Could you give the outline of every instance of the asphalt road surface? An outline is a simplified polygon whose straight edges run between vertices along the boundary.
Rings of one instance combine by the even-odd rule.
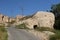
[[[24,29],[19,29],[19,30],[13,27],[10,27],[7,29],[8,33],[8,40],[39,40],[39,38],[32,34],[27,31],[23,30]]]

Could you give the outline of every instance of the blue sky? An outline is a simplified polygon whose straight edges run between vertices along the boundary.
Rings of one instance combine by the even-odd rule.
[[[4,15],[11,16],[9,17],[14,16],[15,17],[17,15],[22,15],[22,7],[23,9],[23,15],[30,15],[36,12],[37,11],[43,11],[50,10],[51,6],[51,5],[60,3],[60,0],[0,0],[0,13],[2,13]]]

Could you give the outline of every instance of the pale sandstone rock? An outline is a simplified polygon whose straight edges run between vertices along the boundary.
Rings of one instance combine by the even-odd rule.
[[[20,19],[24,17],[25,16],[17,15],[16,18],[16,22],[19,22]]]
[[[0,14],[0,23],[3,23],[8,22],[8,16],[3,16],[5,15]]]
[[[53,28],[54,22],[55,22],[55,18],[53,14],[54,13],[46,12],[37,12],[32,18],[38,21],[35,21],[38,23],[40,27],[46,27]]]
[[[53,27],[55,20],[54,14],[50,12],[40,12],[40,11],[36,13],[32,16],[27,19],[20,21],[15,24],[18,24],[25,23],[26,27],[31,28],[29,29],[33,29],[35,24],[36,25],[38,26],[36,27],[46,27],[53,28]]]
[[[36,25],[38,26],[36,27],[46,27],[53,28],[54,23],[55,19],[54,15],[52,14],[54,13],[46,12],[39,12],[41,11],[38,12],[31,17],[29,17],[29,18],[16,23],[16,24],[20,24],[25,23],[26,27],[31,28],[29,29],[33,29],[35,24]],[[49,40],[49,36],[52,35],[54,35],[54,33],[49,31],[44,31],[42,32],[33,30],[29,30],[30,33],[32,33],[39,38],[41,39],[39,40]]]
[[[26,19],[25,24],[28,28],[33,29],[34,27],[32,26],[37,25],[39,24],[35,21],[38,21],[31,18],[28,19],[27,20]]]
[[[25,23],[28,28],[34,28],[34,25],[37,25],[39,27],[46,27],[53,28],[54,22],[55,22],[55,18],[53,14],[54,13],[46,12],[37,12],[37,13],[32,16],[32,17],[27,19]]]
[[[9,17],[8,16],[4,16],[3,19],[4,24],[6,22],[8,22]]]
[[[3,16],[4,15],[0,14],[0,23],[4,22],[1,20],[3,20]]]
[[[49,36],[52,35],[56,34],[55,33],[48,31],[44,31],[42,32]]]
[[[15,21],[16,19],[11,17],[10,19],[9,17],[9,22]]]

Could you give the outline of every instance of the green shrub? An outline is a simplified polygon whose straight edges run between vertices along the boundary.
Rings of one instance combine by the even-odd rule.
[[[28,29],[30,28],[26,27],[27,26],[23,23],[19,25],[16,25],[16,28],[23,29]]]
[[[6,30],[4,25],[0,25],[0,31],[5,32]]]
[[[5,27],[5,24],[0,24],[0,27]]]
[[[5,32],[6,30],[6,29],[2,27],[1,26],[0,31]]]
[[[11,25],[12,24],[8,24],[7,27],[10,27]]]
[[[60,30],[55,30],[56,36],[54,36],[58,39],[60,39]]]
[[[50,38],[50,40],[60,40],[60,30],[55,30],[55,35],[51,35]]]
[[[55,35],[51,35],[49,39],[50,40],[56,40],[56,39]]]
[[[36,27],[35,30],[40,31],[53,31],[51,32],[55,31],[51,28],[45,27]]]

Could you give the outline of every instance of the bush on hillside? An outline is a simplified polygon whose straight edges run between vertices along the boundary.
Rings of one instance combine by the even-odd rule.
[[[54,29],[46,27],[36,27],[35,30],[40,31],[52,31],[53,33]]]
[[[51,35],[50,38],[50,40],[60,40],[60,30],[55,30],[55,35]]]
[[[26,27],[27,26],[23,23],[15,26],[17,27],[15,28],[24,29],[28,29],[30,28]]]

